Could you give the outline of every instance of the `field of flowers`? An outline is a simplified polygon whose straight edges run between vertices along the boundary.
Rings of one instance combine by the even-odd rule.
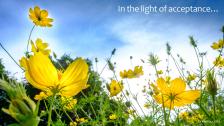
[[[48,48],[48,43],[39,38],[34,41],[30,39],[35,28],[42,27],[52,27],[53,19],[48,17],[48,11],[36,6],[29,9],[29,17],[33,24],[28,38],[26,54],[17,62],[5,48],[1,43],[1,47],[24,72],[25,82],[18,82],[14,79],[9,77],[3,65],[0,63],[0,95],[1,109],[0,116],[1,120],[0,125],[15,126],[79,126],[164,126],[168,126],[172,125],[181,126],[189,125],[208,126],[224,126],[224,94],[223,85],[224,73],[223,69],[224,65],[223,51],[224,45],[224,26],[220,29],[223,34],[216,42],[211,43],[211,48],[218,53],[213,64],[208,67],[205,64],[208,52],[202,52],[193,37],[189,37],[189,41],[194,51],[198,63],[195,72],[189,72],[185,67],[186,61],[180,56],[177,58],[173,55],[171,46],[167,43],[166,46],[167,56],[175,65],[174,71],[178,72],[180,76],[174,77],[170,76],[170,72],[169,63],[166,70],[161,70],[158,65],[162,62],[156,54],[150,54],[148,58],[141,61],[155,68],[151,73],[156,77],[148,77],[148,86],[145,86],[142,92],[147,97],[147,101],[144,105],[140,104],[139,100],[129,87],[128,81],[132,79],[139,79],[144,73],[144,66],[137,65],[127,70],[118,70],[112,60],[113,57],[116,53],[116,49],[113,50],[104,67],[101,72],[94,71],[93,65],[97,66],[98,60],[92,61],[78,57],[74,59],[67,55],[58,58],[56,54],[52,50]],[[109,82],[101,77],[101,73],[106,70],[110,70],[113,74]],[[145,113],[146,108],[151,113]]]

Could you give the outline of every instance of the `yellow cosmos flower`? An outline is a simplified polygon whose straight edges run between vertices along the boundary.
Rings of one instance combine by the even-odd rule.
[[[115,81],[117,80],[112,80],[109,86],[110,90],[110,94],[111,98],[113,96],[115,96],[120,93],[123,89],[123,85],[119,82]]]
[[[193,103],[199,96],[200,98],[200,91],[198,90],[190,90],[186,91],[186,84],[181,78],[177,78],[173,80],[169,83],[165,83],[167,82],[162,78],[158,78],[157,81],[157,86],[160,93],[154,95],[154,99],[155,99],[157,103],[162,104],[164,104],[164,106],[170,109],[173,109],[175,105],[176,106],[178,107]]]
[[[37,100],[41,100],[45,99],[53,94],[50,92],[44,93],[46,92],[41,92],[37,95],[35,95],[34,99]]]
[[[116,120],[117,118],[116,114],[111,114],[109,117],[110,120]]]
[[[134,77],[133,72],[133,71],[129,69],[128,71],[126,70],[125,69],[122,73],[122,71],[120,72],[120,76],[122,79],[129,78],[130,79]]]
[[[70,97],[75,95],[79,93],[83,89],[87,88],[88,72],[88,66],[86,62],[82,59],[80,58],[76,60],[68,66],[68,67],[63,73],[59,72],[58,71],[54,66],[48,56],[45,55],[41,53],[37,53],[27,58],[23,57],[20,61],[21,66],[24,68],[25,72],[25,76],[28,82],[36,88],[46,92],[51,92],[54,94],[58,93],[58,94],[62,96],[66,96]]]
[[[61,100],[65,110],[72,110],[77,103],[77,99],[73,99],[73,97],[61,97]]]
[[[120,73],[120,77],[123,79],[127,78],[132,79],[133,78],[137,78],[144,74],[143,69],[142,71],[142,66],[135,66],[134,70],[129,69],[128,71],[126,70],[122,71],[124,72],[121,71]]]
[[[137,78],[143,75],[144,73],[142,69],[142,66],[135,66],[133,73],[135,78]]]
[[[224,65],[224,58],[221,56],[217,56],[219,57],[216,57],[215,62],[214,60],[213,64],[218,67],[223,67]]]
[[[29,11],[29,17],[36,26],[46,27],[50,27],[52,26],[51,22],[52,24],[53,20],[52,18],[48,18],[48,12],[46,10],[42,10],[37,6],[35,6],[34,9],[30,8]]]
[[[80,118],[75,120],[78,122],[83,123],[88,122],[88,120],[84,118]]]
[[[159,75],[164,73],[163,72],[162,70],[161,70],[159,70],[155,72]]]
[[[187,78],[188,81],[192,81],[196,79],[196,75],[194,74],[189,74]]]
[[[40,52],[44,54],[45,55],[49,55],[51,51],[50,49],[47,49],[48,45],[48,43],[43,43],[43,41],[39,38],[38,38],[35,43],[35,45],[31,40],[32,51],[34,54]]]
[[[218,42],[214,42],[211,46],[211,48],[215,49],[213,50],[218,50],[224,47],[224,42],[221,38]]]
[[[75,122],[70,122],[69,126],[76,126],[79,125]]]

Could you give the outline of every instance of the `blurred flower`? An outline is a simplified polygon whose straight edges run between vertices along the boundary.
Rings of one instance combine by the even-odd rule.
[[[129,109],[127,110],[128,114],[133,115],[135,112],[135,110]]]
[[[77,123],[75,122],[70,122],[69,126],[77,126]]]
[[[46,48],[48,47],[48,43],[43,43],[43,41],[39,38],[38,38],[35,43],[35,45],[31,40],[32,50],[32,51],[34,54],[39,52],[43,53],[43,54],[48,56],[50,54],[51,50]]]
[[[224,47],[224,42],[221,38],[218,42],[214,42],[211,46],[211,48],[215,49],[213,50],[218,50]]]
[[[155,72],[159,75],[164,73],[163,72],[162,70],[161,70],[159,70]]]
[[[142,69],[142,66],[135,66],[133,73],[135,79],[136,78],[137,78],[143,75],[144,73]]]
[[[188,81],[192,81],[196,79],[196,75],[194,74],[189,74],[187,78]]]
[[[63,103],[63,108],[66,110],[72,110],[77,103],[77,99],[73,99],[73,97],[61,97],[62,105]]]
[[[218,86],[214,72],[214,70],[212,71],[208,70],[206,74],[206,81],[207,79],[206,87],[208,91],[208,93],[214,96],[217,94]]]
[[[154,97],[157,103],[162,104],[164,104],[164,106],[170,109],[173,109],[175,105],[176,106],[178,107],[193,103],[200,95],[200,91],[198,90],[190,90],[186,91],[186,84],[181,78],[177,78],[171,81],[170,83],[166,83],[166,81],[162,78],[158,78],[157,81],[157,85],[159,92],[159,94],[155,94]]]
[[[117,118],[116,114],[111,114],[109,117],[110,120],[116,120]]]
[[[45,93],[46,92],[41,92],[37,95],[35,95],[34,99],[37,100],[41,100],[45,99],[53,94],[51,92]]]
[[[48,18],[48,12],[46,10],[42,10],[37,6],[35,6],[34,9],[30,8],[29,11],[29,17],[36,26],[46,27],[50,27],[52,26],[51,22],[52,24],[53,20],[52,18]]]
[[[29,83],[34,86],[34,87],[46,92],[52,92],[52,94],[58,94],[62,96],[73,96],[77,94],[82,90],[88,87],[87,85],[88,75],[88,66],[85,60],[84,60],[80,58],[76,59],[73,63],[71,63],[68,67],[63,73],[57,70],[51,61],[50,58],[42,53],[37,53],[27,58],[23,57],[20,61],[20,65],[24,68],[25,72],[25,76]]]
[[[83,123],[88,122],[88,120],[84,118],[80,118],[75,120],[78,122]]]
[[[122,79],[129,78],[127,79],[137,78],[144,74],[143,69],[142,71],[142,66],[135,66],[134,70],[129,69],[128,71],[126,70],[125,69],[122,73],[122,71],[120,72],[120,76]]]
[[[183,112],[179,114],[179,118],[182,120],[186,121],[187,123],[196,124],[194,123],[199,123],[204,117],[204,116],[197,112],[192,113],[194,112]]]
[[[171,77],[170,76],[166,76],[165,79],[166,83],[170,83]]]
[[[144,106],[146,108],[150,108],[150,104],[149,103],[145,103]]]
[[[224,58],[221,56],[217,56],[219,57],[216,57],[215,62],[214,60],[213,64],[218,67],[223,67],[224,65]]]
[[[111,98],[113,96],[115,96],[120,93],[123,89],[123,85],[119,82],[115,81],[117,80],[112,80],[109,86],[110,90],[109,88]]]
[[[10,100],[9,103],[10,103],[8,109],[4,108],[2,108],[2,111],[6,113],[16,120],[19,124],[17,125],[26,126],[38,126],[40,119],[38,116],[38,110],[39,106],[35,104],[35,102],[28,97],[26,93],[25,87],[21,84],[15,83],[12,84],[2,80],[0,80],[0,89],[4,90],[7,94],[8,95]],[[14,125],[16,125],[15,123]]]

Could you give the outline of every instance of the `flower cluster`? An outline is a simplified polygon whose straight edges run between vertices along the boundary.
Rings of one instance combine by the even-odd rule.
[[[130,79],[135,78],[137,78],[143,75],[144,73],[142,69],[142,66],[135,66],[134,70],[128,69],[130,70],[125,70],[122,72],[121,70],[120,75],[120,77],[124,79],[126,78]]]

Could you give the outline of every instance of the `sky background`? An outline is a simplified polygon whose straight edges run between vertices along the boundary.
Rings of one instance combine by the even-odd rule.
[[[117,65],[117,71],[131,68],[136,65],[144,65],[145,77],[153,73],[153,69],[147,64],[142,64],[140,59],[147,60],[149,52],[152,52],[158,55],[164,64],[166,57],[165,48],[165,43],[169,42],[172,47],[174,54],[179,53],[186,61],[190,71],[196,72],[195,67],[197,64],[193,48],[189,45],[189,36],[193,35],[198,42],[199,47],[203,51],[209,51],[208,58],[208,64],[212,62],[217,54],[209,48],[212,43],[222,38],[221,28],[224,24],[224,0],[136,0],[72,0],[16,0],[0,0],[0,41],[17,61],[24,55],[26,47],[28,36],[33,24],[28,17],[28,9],[37,5],[41,8],[48,10],[49,14],[54,20],[52,28],[43,28],[39,27],[35,28],[31,38],[33,40],[40,38],[49,43],[49,48],[60,56],[65,53],[69,54],[73,57],[80,56],[94,60],[95,56],[99,59],[98,70],[100,71],[105,63],[105,59],[110,55],[111,51],[115,48],[117,49],[116,55],[113,60]],[[119,13],[117,10],[118,6],[129,6],[127,5],[137,6],[144,5],[162,6],[166,5],[171,6],[208,6],[215,10],[219,11],[215,13],[152,13],[148,14],[140,13]],[[19,78],[23,75],[21,70],[15,64],[6,54],[1,48],[0,55],[7,70],[13,75]],[[131,83],[140,83],[141,86],[147,85],[146,79],[140,80],[131,80]],[[106,70],[102,75],[106,78],[112,77],[112,73]],[[131,65],[129,59],[130,55],[134,57]],[[158,69],[164,69],[166,65],[160,65]],[[178,73],[175,69],[170,73]],[[136,85],[133,84],[132,89],[136,89]],[[141,89],[140,86],[136,92],[138,93]]]

